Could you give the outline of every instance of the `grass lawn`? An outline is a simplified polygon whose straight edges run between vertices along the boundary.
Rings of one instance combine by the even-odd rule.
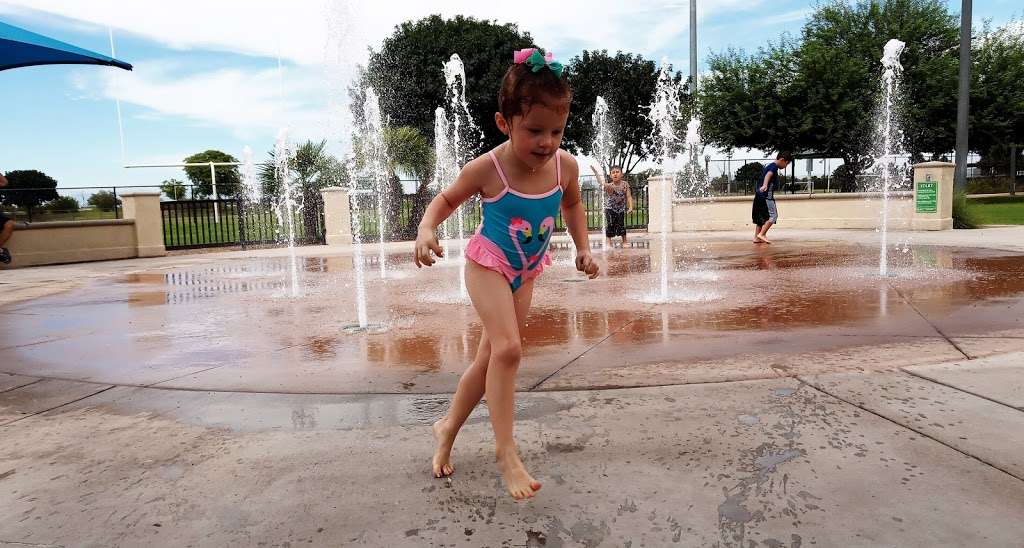
[[[75,221],[109,219],[114,219],[118,217],[118,212],[111,210],[88,209],[84,208],[74,212],[68,211],[60,211],[54,212],[38,208],[33,210],[32,215],[31,222],[35,223],[61,221]],[[23,210],[17,211],[5,211],[7,215],[13,217],[19,222],[28,222],[28,214]]]
[[[981,224],[1024,225],[1024,196],[1000,197],[969,199],[969,207]]]
[[[219,223],[215,223],[212,215],[202,214],[193,216],[187,215],[173,215],[168,212],[164,217],[164,240],[166,246],[197,246],[217,244],[234,244],[239,242],[239,220],[236,212],[229,210],[220,212]],[[272,214],[261,212],[266,214],[254,215],[247,215],[246,228],[247,242],[276,241],[279,235],[277,219]],[[295,219],[296,238],[304,238],[305,234],[302,214],[297,214]]]

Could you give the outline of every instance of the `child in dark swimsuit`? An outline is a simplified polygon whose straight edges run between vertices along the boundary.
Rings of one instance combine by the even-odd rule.
[[[612,238],[619,236],[624,247],[627,242],[627,234],[625,226],[625,213],[633,211],[633,201],[629,184],[623,177],[622,168],[618,166],[612,166],[610,173],[611,182],[607,181],[592,164],[591,169],[605,193],[605,206],[606,226],[605,235],[609,248],[612,244]]]

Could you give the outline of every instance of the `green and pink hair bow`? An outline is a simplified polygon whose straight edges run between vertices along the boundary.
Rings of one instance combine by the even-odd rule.
[[[538,72],[545,67],[547,67],[560,77],[564,68],[562,64],[554,60],[554,56],[550,51],[542,55],[539,49],[535,48],[526,48],[514,51],[514,64],[526,64],[530,67],[532,72]]]

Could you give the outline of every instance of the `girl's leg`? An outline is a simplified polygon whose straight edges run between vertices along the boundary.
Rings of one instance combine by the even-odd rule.
[[[435,477],[450,476],[454,471],[450,456],[453,445],[459,431],[472,412],[485,394],[486,378],[491,349],[486,327],[482,331],[477,353],[472,364],[464,373],[460,380],[455,394],[446,416],[435,422],[433,428],[438,445],[432,463],[432,470]],[[514,303],[518,327],[521,331],[524,326],[532,300],[533,280],[531,279],[514,294]]]
[[[522,353],[519,324],[525,317],[532,295],[533,283],[526,283],[513,295],[504,276],[468,261],[466,268],[466,281],[470,296],[487,333],[491,352],[486,374],[485,393],[495,437],[497,461],[509,493],[516,499],[531,498],[542,485],[529,475],[518,454],[513,434],[515,379]],[[520,319],[516,304],[517,299],[524,313]]]
[[[486,373],[490,354],[490,345],[485,328],[481,334],[478,350],[473,362],[460,379],[457,389],[446,416],[433,423],[433,430],[437,441],[437,445],[432,464],[433,475],[438,478],[451,475],[454,471],[450,455],[457,434],[473,410],[479,403],[485,392]]]

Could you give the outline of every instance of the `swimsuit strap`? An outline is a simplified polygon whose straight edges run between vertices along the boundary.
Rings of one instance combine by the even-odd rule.
[[[504,185],[505,190],[509,190],[510,186],[507,178],[493,150],[488,152],[488,154],[493,163],[498,174]],[[560,150],[555,153],[556,173],[556,180],[559,188],[563,190],[561,173]]]
[[[488,153],[494,165],[499,176],[503,183],[506,190],[510,188],[507,178],[493,150]]]
[[[562,187],[561,169],[560,158],[560,151],[556,150],[555,158],[556,166],[556,179],[557,183],[560,188]]]

